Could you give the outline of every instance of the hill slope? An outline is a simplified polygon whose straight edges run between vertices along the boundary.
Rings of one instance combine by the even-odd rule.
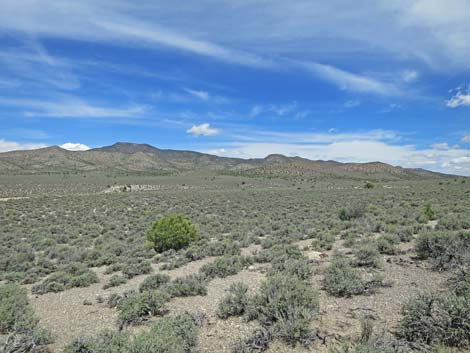
[[[298,157],[289,157],[281,155],[271,155],[261,159],[243,159],[222,157],[191,151],[168,150],[160,149],[150,145],[119,142],[113,145],[79,152],[68,151],[56,146],[34,150],[5,152],[0,154],[0,172],[9,174],[22,173],[75,172],[105,171],[126,172],[151,172],[174,173],[193,170],[210,170],[253,175],[319,176],[324,175],[363,178],[372,177],[392,179],[401,178],[430,178],[441,177],[445,175],[420,169],[411,169],[392,166],[381,162],[361,163],[343,163],[332,161],[314,161]]]

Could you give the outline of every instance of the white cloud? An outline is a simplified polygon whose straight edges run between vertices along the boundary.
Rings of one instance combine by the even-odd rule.
[[[383,95],[398,95],[403,90],[392,81],[384,83],[377,74],[375,78],[367,74],[354,73],[333,66],[311,61],[307,63],[298,62],[295,47],[302,48],[301,52],[309,54],[305,47],[324,47],[311,45],[309,38],[323,38],[326,42],[341,38],[341,45],[334,50],[347,56],[351,53],[368,52],[373,46],[375,55],[377,49],[383,47],[384,54],[389,57],[389,47],[383,45],[390,42],[388,32],[365,35],[360,31],[353,31],[358,22],[364,23],[364,28],[376,28],[386,20],[388,24],[400,27],[390,20],[398,11],[394,9],[384,9],[382,5],[349,8],[342,6],[313,4],[304,0],[296,0],[290,7],[280,0],[271,2],[269,10],[261,3],[239,4],[234,7],[230,1],[221,1],[216,8],[208,1],[203,0],[197,7],[193,5],[182,5],[175,17],[174,6],[163,3],[157,5],[144,1],[138,6],[118,0],[110,3],[87,0],[78,2],[63,0],[60,5],[51,5],[46,8],[32,1],[19,2],[11,0],[4,0],[0,17],[0,28],[8,31],[33,34],[39,38],[55,37],[96,42],[105,42],[123,46],[179,50],[212,58],[222,62],[257,68],[281,71],[306,69],[316,77],[332,83],[345,90]],[[78,81],[69,72],[54,76],[58,84],[65,84],[69,81]],[[200,21],[201,16],[224,17],[224,21]],[[402,42],[402,35],[395,33],[396,44]],[[73,21],[67,21],[69,12],[75,14]],[[396,50],[400,55],[405,51],[401,45]],[[316,49],[310,59],[319,57]],[[276,30],[272,30],[272,23],[278,23]],[[228,12],[232,13],[230,20],[224,15]],[[239,29],[234,37],[233,28]],[[358,49],[358,42],[365,43]],[[75,82],[71,89],[80,85]],[[310,20],[316,18],[314,26]],[[61,75],[69,75],[61,80]],[[323,33],[328,33],[327,39]],[[404,6],[402,12],[408,8]]]
[[[461,91],[457,91],[456,94],[447,101],[446,102],[446,106],[452,108],[456,108],[460,106],[470,106],[470,92],[465,93]]]
[[[90,147],[84,144],[79,143],[75,143],[67,142],[69,143],[65,143],[59,146],[60,147],[67,150],[72,151],[85,151],[90,149]]]
[[[470,134],[468,134],[464,135],[461,139],[461,143],[468,144],[470,144]]]
[[[47,147],[47,145],[42,143],[22,143],[0,139],[0,152],[4,152],[18,150],[28,150],[42,148]]]
[[[12,106],[21,108],[26,116],[34,117],[37,116],[43,116],[61,118],[124,118],[128,117],[130,118],[140,116],[147,112],[147,107],[140,105],[134,105],[120,108],[95,105],[73,97],[62,98],[57,101],[52,101],[28,99],[4,98],[0,98],[0,104],[7,106]]]
[[[372,93],[380,95],[400,95],[400,90],[394,84],[383,82],[377,79],[366,75],[362,75],[343,70],[330,65],[326,65],[312,62],[307,63],[301,63],[300,65],[316,76],[334,84],[342,90],[352,91],[366,93]]]
[[[197,90],[187,89],[189,88],[185,89],[186,92],[195,97],[204,101],[208,101],[210,99],[210,95],[207,91]]]
[[[438,143],[431,145],[432,148],[440,150],[445,150],[449,149],[449,147],[448,143]]]
[[[206,123],[205,123],[198,125],[194,125],[189,129],[186,132],[189,134],[196,136],[213,136],[218,134],[220,130],[213,128],[210,127],[210,124]]]
[[[407,83],[415,82],[419,77],[419,73],[415,70],[406,70],[402,72],[402,80]]]
[[[297,102],[293,102],[289,104],[279,105],[257,105],[253,106],[250,112],[250,117],[255,117],[259,115],[268,113],[272,113],[278,116],[284,116],[296,110],[297,106]],[[304,111],[298,113],[302,113],[296,117],[305,117],[311,112]]]

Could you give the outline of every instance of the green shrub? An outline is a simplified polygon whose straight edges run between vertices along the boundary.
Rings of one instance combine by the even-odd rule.
[[[253,257],[254,262],[265,263],[272,262],[274,259],[282,257],[287,258],[298,259],[303,257],[301,250],[296,246],[292,244],[274,244],[269,248],[262,251]]]
[[[391,255],[395,255],[399,253],[399,249],[398,249],[397,245],[400,241],[399,237],[397,236],[392,235],[388,234],[389,235],[384,235],[377,238],[375,242],[377,248],[381,255],[382,254]]]
[[[134,293],[120,300],[117,306],[119,312],[118,317],[119,323],[121,327],[128,325],[135,325],[147,320],[149,317],[161,314],[164,312],[165,305],[168,301],[169,297],[166,293],[159,291],[146,291],[141,293]]]
[[[248,286],[243,283],[239,282],[233,284],[230,286],[228,295],[220,302],[218,306],[217,315],[221,318],[225,319],[231,316],[238,316],[243,315],[248,305],[249,298],[247,294],[248,292]]]
[[[451,215],[447,215],[444,217],[440,218],[437,225],[436,224],[436,229],[441,230],[453,230],[470,229],[470,220],[465,215],[461,215],[449,214]]]
[[[139,287],[139,291],[142,292],[146,291],[159,289],[170,281],[170,277],[168,275],[159,273],[157,274],[146,277]]]
[[[290,258],[286,256],[281,256],[283,257],[278,257],[272,260],[271,265],[270,274],[279,273],[283,273],[290,276],[295,276],[302,280],[305,280],[310,278],[313,272],[311,267],[307,259],[303,258],[297,259]]]
[[[470,269],[462,267],[462,268],[456,270],[449,279],[448,282],[451,290],[455,292],[458,295],[466,295],[470,296]]]
[[[166,291],[169,295],[173,297],[177,297],[198,296],[198,295],[203,296],[207,295],[207,285],[205,276],[191,274],[184,277],[179,277],[162,287],[162,290]]]
[[[335,256],[332,262],[326,270],[325,269],[323,280],[323,286],[329,294],[339,297],[348,297],[354,295],[361,294],[365,291],[364,283],[358,270],[352,267],[352,263],[350,259],[344,256]]]
[[[428,231],[418,235],[415,249],[418,256],[422,259],[429,259],[435,268],[439,270],[453,268],[467,264],[470,260],[468,255],[470,252],[470,232],[463,232],[463,231],[455,233],[435,231]]]
[[[448,346],[463,347],[468,347],[470,344],[470,296],[459,296],[453,293],[434,293],[432,294],[423,294],[411,300],[403,307],[402,312],[403,317],[400,323],[399,330],[399,335],[409,341],[430,345],[443,344]]]
[[[358,248],[355,252],[355,259],[354,264],[357,266],[361,266],[377,268],[382,265],[382,258],[378,249],[374,244],[364,244]]]
[[[336,239],[335,235],[331,233],[322,233],[318,235],[317,236],[317,237],[313,239],[311,245],[313,249],[321,251],[330,250],[331,250]]]
[[[3,334],[11,332],[20,332],[20,333],[28,331],[36,327],[38,320],[35,316],[32,308],[29,303],[26,289],[16,284],[7,284],[0,287],[0,334]]]
[[[71,263],[62,267],[62,270],[52,274],[40,283],[32,288],[32,292],[35,294],[42,294],[50,292],[59,292],[70,288],[79,287],[86,287],[92,284],[99,282],[98,276],[84,265],[77,263]]]
[[[142,274],[148,274],[154,271],[153,270],[153,269],[150,262],[148,260],[142,259],[132,259],[127,262],[124,265],[121,270],[124,276],[129,279]]]
[[[183,215],[170,215],[155,222],[151,229],[147,232],[147,239],[152,245],[155,251],[159,253],[171,249],[178,250],[187,246],[192,242],[197,241],[197,231],[195,226]]]
[[[365,215],[365,206],[361,204],[356,204],[358,205],[348,206],[350,207],[341,208],[339,212],[339,219],[343,221],[349,221],[353,219],[360,218]]]
[[[103,287],[103,289],[107,289],[112,287],[116,287],[121,285],[127,282],[127,278],[124,277],[119,275],[112,275],[109,280]]]
[[[228,276],[236,274],[243,269],[243,267],[250,263],[249,259],[245,257],[241,256],[225,256],[218,258],[212,262],[205,265],[201,267],[201,271],[206,277],[211,278],[219,277],[224,278]]]
[[[429,220],[434,220],[435,218],[435,212],[432,208],[431,204],[429,202],[425,207],[423,211],[424,216]]]
[[[75,341],[65,348],[65,353],[190,353],[193,349],[197,340],[198,328],[193,318],[187,314],[175,316],[167,316],[162,318],[148,331],[136,336],[133,336],[126,332],[107,331],[103,332],[94,338],[82,338]]]
[[[50,332],[36,327],[37,328],[20,333],[17,332],[4,337],[0,337],[0,352],[9,353],[46,353],[50,352],[47,346],[48,344],[53,343],[52,336]]]
[[[249,317],[258,319],[264,326],[272,328],[272,332],[273,336],[278,337],[288,343],[294,344],[302,341],[310,337],[311,333],[309,327],[311,319],[315,316],[319,309],[318,294],[311,285],[302,281],[294,276],[289,276],[282,274],[276,274],[263,283],[259,291],[252,300],[249,307]]]
[[[168,316],[163,318],[147,332],[137,336],[132,343],[132,348],[128,351],[131,353],[190,353],[193,349],[197,341],[198,328],[194,319],[188,314],[174,316]]]

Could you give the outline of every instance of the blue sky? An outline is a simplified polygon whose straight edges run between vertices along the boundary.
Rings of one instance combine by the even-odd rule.
[[[418,167],[470,176],[470,0],[331,1],[327,2],[264,0],[217,1],[203,0],[177,3],[164,0],[135,2],[116,0],[49,1],[3,0],[0,6],[0,151],[59,145],[74,150],[107,145],[119,141],[149,143],[161,148],[188,149],[235,157],[263,157],[271,153],[354,162],[380,161],[407,167]]]

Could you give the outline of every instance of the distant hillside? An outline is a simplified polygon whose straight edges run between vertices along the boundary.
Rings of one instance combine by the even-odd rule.
[[[68,151],[56,146],[33,150],[0,153],[0,172],[10,174],[23,173],[76,172],[108,171],[113,172],[144,172],[175,173],[194,170],[210,170],[248,175],[297,176],[320,176],[329,175],[345,177],[398,179],[403,178],[438,178],[446,175],[419,169],[411,169],[392,166],[381,162],[361,163],[342,163],[334,161],[314,161],[298,157],[290,157],[274,154],[261,159],[244,159],[221,157],[198,152],[160,149],[150,145],[119,142],[114,145],[77,152]]]

